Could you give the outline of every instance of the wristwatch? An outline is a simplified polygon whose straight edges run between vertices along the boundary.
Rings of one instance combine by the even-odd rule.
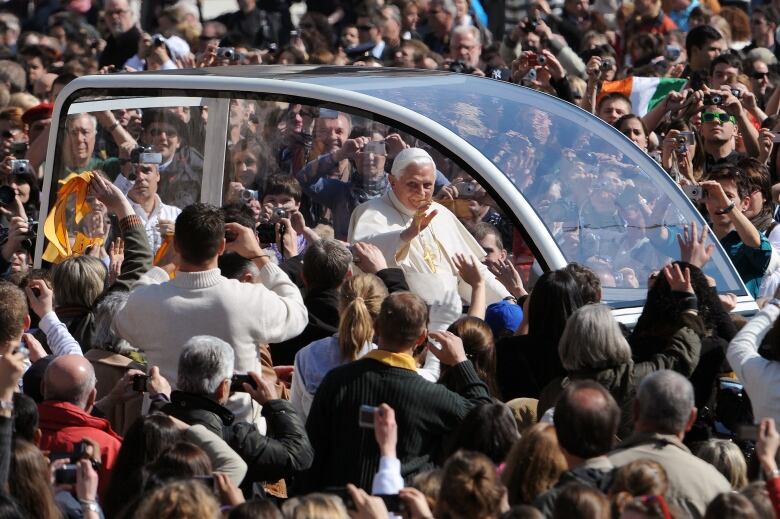
[[[80,498],[79,502],[81,505],[83,511],[90,511],[99,514],[101,513],[101,509],[99,505],[96,501],[92,500],[81,500]]]
[[[728,206],[723,209],[717,210],[715,213],[718,215],[724,215],[732,211],[735,207],[735,203],[731,202]]]

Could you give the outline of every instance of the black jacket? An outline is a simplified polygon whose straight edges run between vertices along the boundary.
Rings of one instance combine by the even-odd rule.
[[[600,490],[606,494],[612,485],[616,470],[608,460],[602,459],[587,460],[584,464],[562,473],[558,481],[555,486],[540,496],[534,501],[533,505],[541,511],[545,517],[552,517],[555,509],[555,501],[560,494],[564,486],[569,483],[577,483]]]
[[[191,425],[200,424],[221,437],[229,446],[235,450],[248,465],[248,470],[242,486],[249,488],[253,482],[274,481],[294,474],[309,468],[313,459],[313,451],[305,430],[304,424],[289,402],[279,399],[270,401],[263,405],[262,414],[267,420],[269,436],[262,435],[255,424],[246,422],[236,422],[233,414],[224,407],[206,397],[178,391],[171,393],[171,402],[162,406],[160,410]]]

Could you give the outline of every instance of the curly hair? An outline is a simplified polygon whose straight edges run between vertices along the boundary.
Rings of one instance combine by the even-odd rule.
[[[193,519],[216,518],[220,517],[220,511],[219,504],[213,494],[204,484],[195,480],[180,480],[168,483],[159,487],[145,496],[134,517],[141,519]]]
[[[501,503],[506,490],[499,477],[495,466],[488,457],[483,454],[461,450],[452,455],[444,465],[441,489],[434,516],[440,519],[451,519],[485,517],[499,517],[501,510]]]

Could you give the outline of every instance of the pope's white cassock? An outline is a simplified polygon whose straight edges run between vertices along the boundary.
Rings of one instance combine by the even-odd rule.
[[[363,203],[353,211],[350,222],[348,237],[350,243],[361,241],[375,244],[383,253],[389,267],[399,267],[403,269],[408,283],[412,291],[424,299],[431,306],[429,330],[444,330],[461,315],[463,302],[469,303],[471,295],[471,287],[460,278],[452,260],[457,253],[473,256],[481,261],[486,254],[475,239],[460,222],[453,213],[438,203],[432,202],[429,212],[435,209],[438,213],[427,227],[408,243],[403,241],[400,236],[412,220],[415,212],[405,207],[390,189],[384,196]],[[505,287],[480,262],[480,269],[485,280],[487,305],[511,296]]]

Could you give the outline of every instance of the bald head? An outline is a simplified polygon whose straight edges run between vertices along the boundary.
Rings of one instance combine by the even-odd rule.
[[[554,414],[554,422],[560,446],[567,452],[584,460],[603,455],[611,450],[620,419],[620,409],[612,396],[602,385],[590,380],[578,380],[570,383],[563,392],[556,403]]]
[[[67,402],[89,411],[94,402],[95,394],[96,378],[94,370],[90,362],[81,355],[66,355],[57,358],[47,367],[44,377],[44,399],[49,400]]]
[[[45,101],[51,99],[51,93],[54,81],[57,77],[57,75],[52,73],[46,73],[36,80],[33,86],[33,94],[42,101]]]

